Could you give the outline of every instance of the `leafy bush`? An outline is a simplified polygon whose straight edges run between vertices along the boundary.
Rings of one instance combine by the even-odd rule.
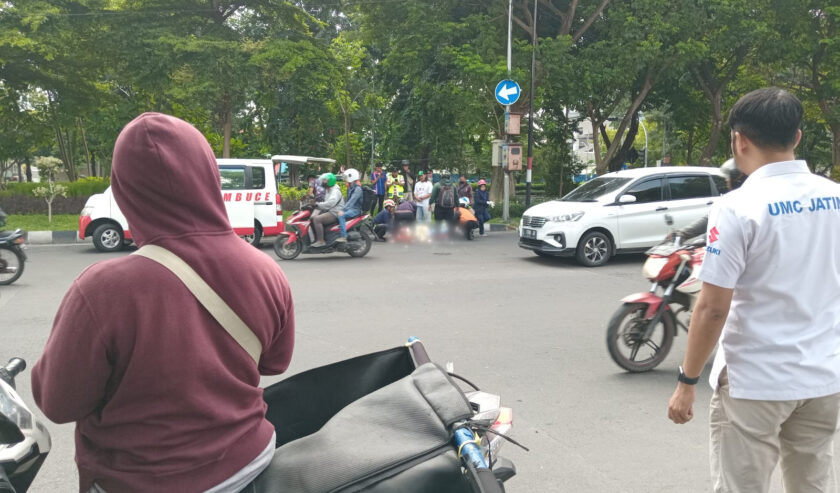
[[[67,188],[67,197],[79,197],[86,198],[98,193],[102,193],[110,184],[109,178],[94,177],[84,178],[74,182],[55,182]],[[36,188],[43,186],[43,183],[23,182],[12,182],[7,184],[7,190],[0,190],[0,199],[5,198],[10,198],[16,196],[31,196]]]
[[[521,217],[524,213],[526,209],[525,204],[517,201],[512,200],[509,205],[509,214],[511,218],[516,218]],[[495,207],[489,210],[491,218],[502,217],[503,209],[503,203],[500,202],[495,204]],[[537,204],[534,202],[532,202],[532,206]]]
[[[293,200],[299,200],[306,196],[309,190],[305,188],[297,188],[284,185],[278,183],[278,192],[284,200],[288,199]]]

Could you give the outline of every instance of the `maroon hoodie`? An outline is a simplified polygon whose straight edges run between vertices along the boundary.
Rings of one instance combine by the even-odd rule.
[[[45,351],[31,372],[34,399],[46,416],[57,423],[76,422],[76,454],[81,490],[86,492],[94,481],[108,492],[202,491],[221,483],[252,461],[269,444],[274,427],[264,418],[266,409],[259,386],[260,375],[274,375],[288,369],[294,341],[294,314],[291,290],[279,266],[268,256],[238,238],[231,229],[220,192],[220,177],[212,150],[203,136],[192,126],[176,118],[147,112],[126,125],[115,144],[112,175],[112,191],[138,245],[153,244],[167,248],[185,260],[229,305],[257,335],[263,347],[258,368],[245,350],[215,321],[174,274],[152,260],[134,255],[96,263],[77,277],[59,308]]]

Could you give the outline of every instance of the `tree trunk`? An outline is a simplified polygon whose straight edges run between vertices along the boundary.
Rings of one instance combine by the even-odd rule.
[[[636,111],[632,118],[630,126],[626,134],[619,150],[615,155],[608,163],[608,170],[612,172],[620,170],[623,164],[626,160],[630,149],[633,145],[638,131],[639,124],[638,115],[638,111]],[[613,144],[617,144],[615,141]]]
[[[833,170],[831,175],[833,179],[840,180],[840,123],[830,124],[830,126],[832,133],[832,166]]]
[[[704,165],[710,164],[713,155],[716,149],[718,144],[723,121],[722,116],[722,86],[711,96],[711,125],[709,137],[709,141],[702,151],[699,164]]]
[[[687,164],[689,165],[693,164],[694,139],[695,132],[695,128],[693,126],[689,131],[687,146]]]
[[[633,122],[632,120],[636,120],[634,124],[638,125],[638,110],[642,103],[653,86],[654,81],[650,73],[644,81],[638,95],[634,99],[624,116],[617,130],[616,135],[612,143],[607,150],[606,160],[608,163],[612,161],[620,151],[622,145],[625,132]]]
[[[72,182],[76,181],[77,177],[75,161],[75,150],[74,146],[75,140],[75,136],[69,129],[65,131],[66,146],[68,151],[67,172],[68,180]]]
[[[230,97],[226,95],[223,100],[223,143],[222,158],[230,158],[230,149],[232,129],[232,110]]]
[[[345,143],[345,167],[347,168],[351,167],[350,158],[350,153],[349,130],[349,113],[347,108],[342,103],[342,108],[344,116]]]
[[[598,123],[594,117],[590,117],[592,128],[593,148],[596,167],[596,174],[600,176],[606,172],[606,167],[601,155],[599,136],[599,131],[600,123]]]
[[[86,134],[80,117],[77,117],[77,122],[80,132],[82,139],[83,147],[84,147],[87,166],[87,172],[88,176],[96,176],[92,168],[91,160],[91,156],[86,139]]]
[[[24,161],[26,166],[25,170],[26,180],[28,182],[32,182],[32,177],[31,164],[29,159],[28,157],[24,159]]]

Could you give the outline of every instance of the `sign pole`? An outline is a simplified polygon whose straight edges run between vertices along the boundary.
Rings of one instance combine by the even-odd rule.
[[[534,0],[534,8],[532,32],[532,49],[531,72],[531,82],[529,102],[529,118],[528,141],[527,167],[526,176],[526,194],[525,205],[526,209],[530,207],[531,203],[532,169],[534,138],[533,140],[534,121],[535,73],[537,38],[537,10],[538,0]]]
[[[508,133],[508,129],[505,129],[505,141],[504,148],[505,148],[503,168],[504,176],[503,210],[502,219],[507,222],[509,218],[510,184],[510,175],[508,170],[509,154],[509,145],[510,139]],[[512,71],[512,0],[509,0],[508,34],[507,47],[507,73],[509,79]],[[508,103],[505,107],[505,121],[509,123],[510,113],[510,106]]]

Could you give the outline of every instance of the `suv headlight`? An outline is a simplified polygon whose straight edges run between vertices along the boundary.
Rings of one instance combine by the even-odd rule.
[[[560,215],[549,217],[549,220],[553,222],[572,222],[577,221],[583,217],[585,213],[582,211],[573,213]]]

